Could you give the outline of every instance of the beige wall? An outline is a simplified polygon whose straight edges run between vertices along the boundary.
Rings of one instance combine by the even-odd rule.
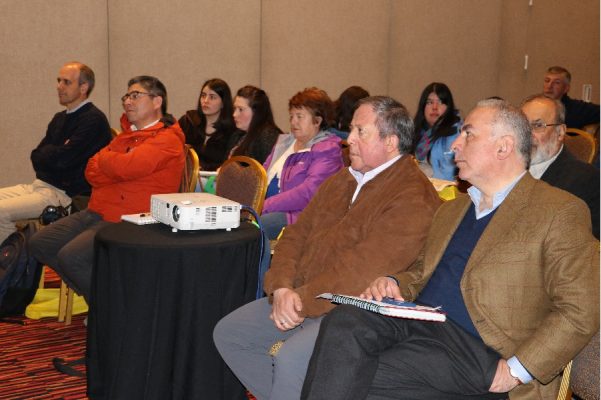
[[[542,75],[548,65],[562,64],[573,72],[572,97],[580,98],[583,83],[593,83],[593,100],[599,102],[599,2],[594,0],[580,0],[577,7],[568,0],[534,0],[530,7],[527,0],[457,0],[446,2],[438,0],[174,0],[167,2],[156,0],[20,0],[0,0],[0,32],[4,41],[0,51],[0,135],[3,145],[0,149],[0,186],[30,181],[34,178],[28,155],[42,137],[53,114],[61,109],[57,101],[54,85],[57,70],[66,60],[79,60],[89,64],[96,72],[98,84],[91,99],[108,114],[112,126],[117,126],[121,110],[119,98],[125,91],[128,78],[141,74],[157,75],[166,85],[169,93],[169,109],[177,117],[195,105],[201,83],[208,78],[221,77],[229,83],[233,92],[246,83],[262,86],[270,96],[277,122],[283,130],[288,129],[287,101],[296,92],[307,86],[320,86],[335,99],[348,85],[361,85],[374,94],[391,94],[414,112],[422,88],[432,81],[443,81],[449,85],[464,116],[478,99],[498,94],[513,102],[541,89]],[[524,53],[529,55],[529,69],[524,71]]]
[[[500,69],[497,82],[499,94],[510,101],[519,103],[526,95],[542,91],[542,82],[544,73],[549,66],[556,65],[564,66],[572,73],[572,85],[569,95],[574,98],[582,98],[582,84],[588,83],[593,85],[592,101],[598,103],[600,99],[599,82],[599,20],[600,5],[598,0],[581,0],[576,3],[563,0],[533,0],[533,6],[528,6],[528,1],[518,0],[504,0],[503,4],[502,23],[502,35],[499,48]],[[529,55],[528,70],[524,69],[524,54]]]
[[[497,89],[496,81],[499,70],[496,48],[499,41],[501,21],[501,0],[460,0],[445,2],[434,0],[413,1],[409,0],[395,2],[391,13],[393,21],[391,25],[390,94],[403,102],[410,112],[415,113],[422,90],[430,83],[436,81],[446,83],[452,91],[456,105],[464,115],[478,99],[494,95]]]
[[[65,61],[84,60],[94,69],[98,83],[92,96],[96,104],[104,110],[108,110],[107,8],[103,1],[64,1],[30,0],[18,1],[0,0],[0,37],[2,41],[0,48],[0,147],[0,186],[33,181],[34,175],[29,158],[31,151],[44,136],[47,125],[54,114],[61,110],[56,93],[55,86],[58,71]]]
[[[386,94],[389,52],[389,18],[390,2],[386,0],[303,0],[263,0],[262,43],[262,84],[270,97],[278,125],[284,130],[288,130],[288,100],[298,91],[310,86],[316,86],[326,90],[334,101],[343,90],[352,85],[361,85],[374,94]]]
[[[132,1],[108,0],[109,20],[109,46],[111,77],[110,82],[111,99],[110,116],[111,124],[117,128],[122,110],[119,97],[126,92],[128,80],[134,76],[143,74],[157,76],[167,87],[169,101],[168,110],[178,119],[186,110],[195,108],[202,83],[208,79],[219,77],[227,81],[233,91],[247,83],[260,85],[260,55],[261,2],[257,0],[173,0],[168,2],[161,0],[140,0]]]

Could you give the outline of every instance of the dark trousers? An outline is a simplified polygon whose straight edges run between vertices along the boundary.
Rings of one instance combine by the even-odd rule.
[[[86,209],[63,218],[45,227],[32,237],[29,246],[30,252],[38,261],[49,266],[57,272],[65,282],[88,301],[90,293],[92,271],[94,259],[94,239],[97,231],[111,223],[102,220],[100,215]]]
[[[486,399],[507,398],[507,394],[494,394],[487,392],[494,377],[500,356],[488,347],[479,339],[472,336],[449,320],[443,323],[410,320],[383,316],[351,306],[342,305],[337,307],[323,319],[302,391],[301,399],[347,400],[362,399]]]

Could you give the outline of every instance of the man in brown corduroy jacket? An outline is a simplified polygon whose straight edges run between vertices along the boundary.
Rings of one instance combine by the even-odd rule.
[[[279,243],[270,268],[265,277],[265,291],[268,296],[240,308],[224,318],[216,327],[214,337],[217,348],[231,369],[246,387],[259,399],[295,399],[299,397],[308,362],[322,317],[335,306],[326,301],[314,299],[322,292],[357,293],[378,276],[409,267],[415,260],[427,234],[433,215],[441,202],[431,184],[419,169],[410,154],[413,140],[413,123],[405,107],[389,97],[372,97],[362,100],[354,115],[349,139],[351,167],[340,171],[323,183],[296,223],[287,227]],[[277,341],[285,341],[275,356],[269,354],[269,348]]]

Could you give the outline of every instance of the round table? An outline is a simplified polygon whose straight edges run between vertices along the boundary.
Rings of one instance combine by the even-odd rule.
[[[244,304],[255,299],[256,295],[260,253],[260,233],[254,226],[244,223],[238,229],[172,232],[170,227],[162,224],[139,225],[123,222],[106,227],[97,233],[95,244],[95,263],[93,275],[88,330],[87,364],[88,394],[92,399],[244,399],[244,389],[219,356],[212,339],[213,328],[220,318]]]

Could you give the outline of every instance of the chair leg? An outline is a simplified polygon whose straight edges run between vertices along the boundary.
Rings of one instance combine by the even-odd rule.
[[[67,297],[65,315],[65,322],[66,326],[71,324],[73,309],[74,294],[74,290],[72,288],[68,288],[67,291]]]
[[[43,289],[45,286],[45,275],[47,266],[45,265],[43,265],[38,288]]]
[[[69,289],[66,283],[62,280],[61,279],[61,283],[59,293],[59,301],[58,318],[58,322],[64,322],[65,320],[66,311],[67,307],[67,294],[69,290]]]

